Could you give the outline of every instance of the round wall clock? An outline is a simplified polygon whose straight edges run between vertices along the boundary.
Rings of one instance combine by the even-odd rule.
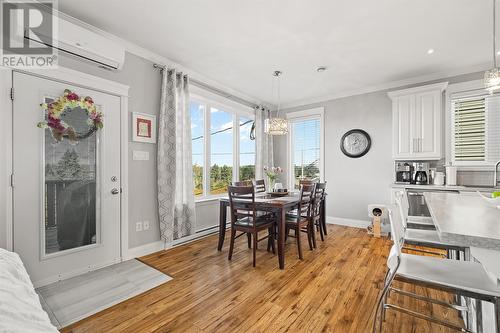
[[[358,158],[363,156],[370,150],[371,144],[371,139],[368,133],[363,130],[359,129],[354,129],[347,132],[342,136],[340,144],[341,151],[347,156],[353,158]]]

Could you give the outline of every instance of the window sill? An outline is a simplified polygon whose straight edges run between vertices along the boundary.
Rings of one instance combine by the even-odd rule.
[[[202,203],[206,203],[210,202],[217,201],[221,198],[223,198],[227,196],[227,194],[222,194],[224,195],[213,196],[196,199],[195,197],[195,204]]]

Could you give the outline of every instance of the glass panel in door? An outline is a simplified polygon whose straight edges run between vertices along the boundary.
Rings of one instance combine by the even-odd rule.
[[[44,183],[45,190],[44,201],[44,223],[45,255],[49,255],[58,252],[95,244],[99,242],[99,221],[98,169],[98,137],[96,132],[89,131],[86,112],[82,109],[77,108],[69,112],[65,112],[63,121],[74,127],[78,137],[78,141],[74,142],[67,139],[57,142],[53,138],[50,130],[45,130],[44,141],[44,174],[45,178]],[[46,103],[52,100],[47,98]]]

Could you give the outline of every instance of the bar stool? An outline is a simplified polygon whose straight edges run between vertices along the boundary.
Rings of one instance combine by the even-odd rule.
[[[395,197],[400,216],[402,216],[402,221],[404,230],[405,242],[406,245],[423,246],[438,249],[447,250],[447,258],[451,258],[450,252],[463,253],[465,259],[469,254],[468,248],[448,243],[441,241],[436,230],[420,229],[413,229],[409,228],[407,220],[408,220],[407,211],[404,204],[405,200],[404,190],[397,192]],[[405,249],[424,253],[442,255],[439,253],[413,248],[405,248]],[[461,258],[458,254],[456,258]]]
[[[388,269],[383,290],[378,301],[374,317],[373,332],[377,331],[377,320],[381,333],[386,310],[394,310],[421,319],[464,332],[472,332],[470,326],[466,329],[443,319],[428,315],[388,302],[388,293],[391,291],[420,300],[443,306],[460,311],[469,310],[462,306],[400,290],[391,286],[394,280],[419,286],[454,293],[479,300],[494,303],[495,313],[496,332],[500,332],[500,288],[488,275],[481,264],[469,261],[461,261],[406,254],[401,251],[405,242],[404,226],[398,209],[390,208],[389,213],[392,237],[394,242],[387,260]],[[482,315],[480,310],[477,314],[478,331],[482,331]]]
[[[403,197],[402,199],[403,207],[406,213],[407,221],[407,227],[410,229],[416,229],[435,230],[435,226],[431,217],[421,216],[409,216],[409,205],[408,194],[406,190],[403,190]]]

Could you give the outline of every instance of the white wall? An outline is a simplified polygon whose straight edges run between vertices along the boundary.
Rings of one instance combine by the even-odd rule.
[[[331,222],[345,223],[355,225],[367,225],[368,221],[367,212],[367,205],[373,203],[389,203],[389,186],[393,182],[392,137],[392,105],[386,90],[377,92],[336,99],[288,109],[283,112],[291,112],[324,106],[325,112],[325,179],[327,183],[327,216]],[[371,150],[363,157],[355,159],[346,157],[340,150],[340,139],[345,132],[358,127],[368,132],[372,140]],[[288,169],[287,160],[287,138],[277,136],[274,140],[274,164]],[[447,81],[453,83],[478,79],[482,77],[482,73],[474,73],[466,75],[413,85],[417,86],[437,82]],[[409,86],[392,89],[396,90],[409,87]]]

